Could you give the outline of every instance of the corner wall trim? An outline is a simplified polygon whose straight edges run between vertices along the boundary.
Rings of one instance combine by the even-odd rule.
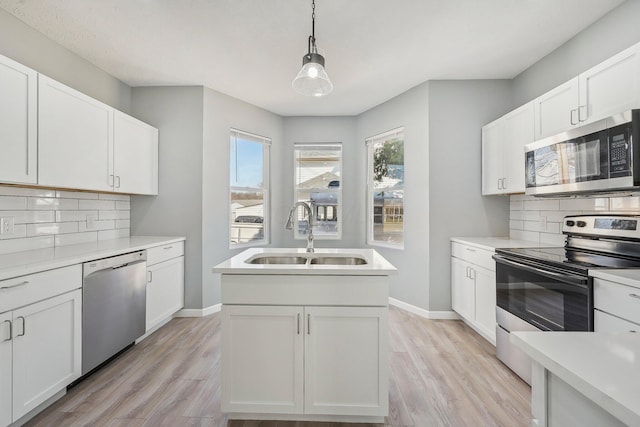
[[[217,304],[201,309],[183,309],[176,313],[175,317],[204,317],[221,311],[221,304]]]
[[[431,311],[423,309],[396,299],[389,296],[389,304],[422,317],[429,319],[459,320],[460,318],[455,312],[451,311]]]

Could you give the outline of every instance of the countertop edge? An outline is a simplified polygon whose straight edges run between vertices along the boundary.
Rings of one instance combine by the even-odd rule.
[[[589,269],[589,275],[593,277],[625,285],[636,288],[640,288],[640,269]]]
[[[493,251],[498,248],[532,247],[539,247],[542,245],[538,242],[528,241],[517,239],[512,239],[508,237],[451,237],[450,241],[475,247],[486,250]]]

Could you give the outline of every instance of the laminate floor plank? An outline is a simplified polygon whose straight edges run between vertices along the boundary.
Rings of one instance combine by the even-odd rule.
[[[236,420],[230,420],[221,412],[220,377],[221,318],[219,313],[203,318],[176,318],[74,387],[62,398],[25,425],[28,427],[73,427],[80,426],[103,427],[342,427],[457,427],[478,426],[523,427],[530,425],[530,387],[495,358],[495,348],[461,321],[441,320],[428,320],[394,307],[389,308],[389,415],[383,424],[362,424]]]

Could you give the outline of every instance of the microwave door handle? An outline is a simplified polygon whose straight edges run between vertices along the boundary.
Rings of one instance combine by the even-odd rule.
[[[496,262],[515,268],[541,275],[542,276],[550,278],[572,285],[585,286],[588,280],[589,279],[567,273],[560,273],[535,267],[533,266],[523,264],[506,259],[497,255],[492,256]]]

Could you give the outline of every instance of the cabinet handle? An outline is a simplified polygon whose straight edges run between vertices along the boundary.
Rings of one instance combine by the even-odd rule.
[[[116,176],[115,178],[116,178],[117,185],[116,183],[115,188],[120,188],[120,176]]]
[[[470,269],[470,279],[475,279],[475,269],[471,268]]]
[[[465,275],[468,279],[469,277],[469,268],[471,268],[467,266],[465,271]]]
[[[640,299],[640,295],[634,293],[630,293],[629,296],[633,298]]]
[[[152,282],[152,271],[148,271],[147,274],[148,272],[148,277],[147,282],[150,283]]]
[[[578,109],[578,119],[581,123],[582,122],[586,121],[587,117],[586,110],[586,105],[580,105]],[[585,112],[584,118],[582,118],[582,111],[586,111]]]
[[[310,334],[310,314],[308,314],[307,319],[307,332],[309,336]]]
[[[578,111],[578,109],[572,109],[570,112],[570,123],[571,125],[575,125],[578,124],[578,120],[574,121],[574,113],[577,113]]]
[[[173,246],[169,246],[162,248],[165,250],[169,250],[173,248]]]
[[[476,252],[476,250],[472,248],[466,247],[466,249],[465,247],[466,251],[472,252]]]
[[[26,321],[24,317],[22,316],[20,316],[16,319],[22,319],[22,333],[21,333],[15,336],[18,337],[20,337],[25,335],[26,333]]]
[[[114,185],[114,175],[112,174],[109,175],[108,185],[109,187],[113,187]]]
[[[297,334],[300,335],[300,318],[301,316],[299,312],[297,315]]]
[[[506,190],[507,188],[507,178],[503,178],[502,181],[503,185],[503,189]]]
[[[5,289],[9,289],[21,286],[27,285],[30,282],[28,281],[25,281],[17,283],[11,285],[7,285],[0,287],[0,290]]]
[[[502,189],[501,184],[501,179],[498,179],[497,182],[497,187],[499,190]]]
[[[10,341],[12,340],[13,336],[13,325],[11,321],[9,320],[5,320],[4,323],[8,323],[9,325],[9,337],[3,340],[3,342]]]

